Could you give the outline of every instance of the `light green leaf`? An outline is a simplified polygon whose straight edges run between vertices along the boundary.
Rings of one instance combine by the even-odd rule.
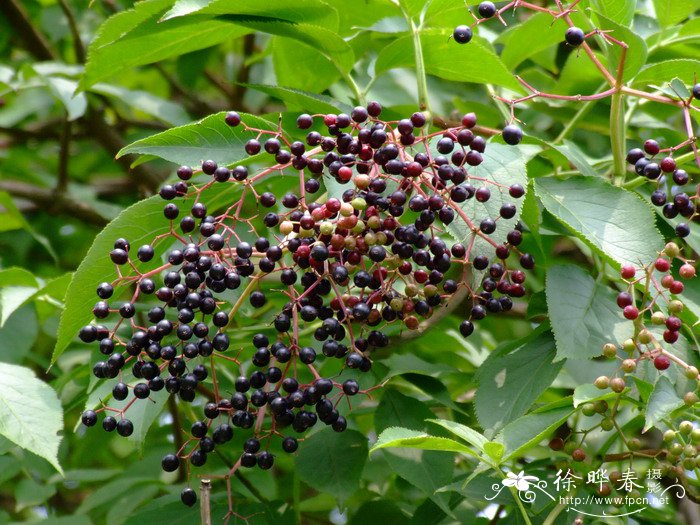
[[[615,38],[625,42],[628,46],[624,66],[623,80],[629,80],[645,65],[648,53],[646,44],[643,38],[632,30],[619,24],[602,14],[597,13],[598,27],[603,30],[611,31]],[[612,74],[616,76],[622,52],[620,46],[614,45],[608,46],[609,69]]]
[[[105,42],[107,38],[98,38],[90,45],[84,74],[78,87],[84,90],[103,80],[114,77],[125,71],[129,71],[138,66],[153,63],[173,56],[177,56],[193,51],[210,47],[223,41],[232,39],[250,32],[250,30],[225,21],[202,16],[184,17],[160,23],[156,14],[145,20],[140,20],[139,25],[113,40]]]
[[[497,143],[489,143],[483,156],[484,160],[479,166],[469,169],[469,175],[490,181],[489,187],[495,188],[500,184],[512,185],[517,183],[527,187],[526,163],[539,151],[539,147],[529,146],[515,147]],[[484,203],[479,202],[474,199],[470,199],[459,205],[468,217],[473,218],[477,225],[482,219],[498,217],[500,208],[503,204],[513,202],[506,192],[492,191],[490,199]],[[513,230],[519,219],[522,208],[522,202],[516,202],[517,210],[515,216],[508,220],[500,218],[497,223],[496,231],[488,237],[497,243],[504,243],[509,232]],[[447,231],[458,241],[468,246],[471,242],[473,232],[463,220],[458,218],[447,226]],[[485,254],[491,257],[493,250],[493,246],[480,237],[476,237],[471,253],[475,255]]]
[[[429,419],[428,421],[446,429],[456,436],[476,447],[483,452],[484,448],[488,441],[483,435],[469,427],[458,422],[441,419]]]
[[[669,416],[671,412],[680,407],[684,406],[684,401],[677,393],[671,381],[664,375],[660,375],[649,398],[646,406],[645,421],[643,432],[645,432],[656,425],[662,419]]]
[[[41,504],[45,502],[56,493],[56,486],[52,484],[41,484],[31,478],[24,478],[19,481],[14,489],[14,494],[16,502],[15,510],[19,512],[29,507]]]
[[[479,385],[476,392],[475,407],[480,426],[485,429],[498,430],[525,413],[535,400],[549,387],[563,365],[564,361],[553,362],[556,350],[553,335],[549,332],[545,332],[510,352],[498,351],[492,352],[479,369]]]
[[[579,237],[616,264],[646,264],[654,260],[664,244],[663,239],[654,224],[654,218],[652,208],[636,195],[621,188],[613,186],[600,178],[575,176],[565,180],[553,178],[540,178],[535,181],[536,192],[545,208]]]
[[[382,448],[407,448],[434,451],[457,452],[467,454],[479,458],[479,455],[473,450],[465,445],[451,439],[447,438],[432,436],[424,432],[417,431],[399,427],[389,427],[380,434],[377,441],[370,450],[370,454]]]
[[[551,15],[547,13],[537,13],[514,25],[499,35],[495,42],[505,44],[500,58],[508,68],[513,69],[522,62],[543,50],[547,49],[560,43],[563,39],[563,35],[567,27],[563,20],[554,22]],[[523,42],[528,42],[528,45],[523,45]]]
[[[633,19],[636,6],[636,0],[592,0],[593,7],[600,13],[609,19],[623,26],[629,26]]]
[[[61,437],[59,433],[63,428],[63,413],[61,404],[54,390],[48,385],[38,379],[30,369],[12,364],[0,363],[0,434],[21,447],[49,461],[62,474],[57,455]]]
[[[347,430],[342,433],[335,432],[330,428],[325,428],[304,440],[304,446],[300,448],[295,463],[297,472],[301,480],[313,488],[330,494],[337,498],[342,503],[357,490],[359,482],[367,457],[367,438],[359,432],[354,430]],[[324,464],[324,468],[318,467]]]
[[[610,395],[610,391],[606,392],[598,388],[593,384],[588,383],[577,386],[574,391],[573,398],[573,404],[574,408],[586,403],[600,399],[606,396]]]
[[[11,196],[6,192],[0,190],[0,204],[4,209],[5,213],[2,215],[4,224],[0,227],[0,231],[8,231],[8,229],[12,229],[17,225],[26,231],[47,251],[54,261],[58,261],[57,256],[47,238],[43,235],[38,233],[24,217],[16,206]]]
[[[91,43],[91,47],[100,47],[113,42],[124,36],[142,23],[152,18],[157,14],[163,12],[163,10],[172,5],[173,0],[145,0],[136,3],[133,8],[117,13],[106,20],[100,27],[96,36]]]
[[[118,86],[109,84],[99,83],[90,88],[91,92],[98,93],[118,100],[124,103],[133,109],[137,110],[173,126],[182,125],[192,121],[187,113],[180,105],[161,98],[145,91],[131,90]]]
[[[83,93],[75,93],[78,86],[78,82],[58,76],[46,76],[44,79],[53,95],[64,105],[67,115],[68,120],[72,121],[83,116],[87,107],[87,99]]]
[[[476,37],[467,45],[449,47],[451,51],[445,52],[450,34],[443,30],[428,30],[421,33],[421,41],[427,73],[449,80],[476,83],[491,83],[517,91],[522,91],[520,86],[508,69],[494,52],[486,40]],[[412,37],[404,35],[379,51],[375,65],[375,74],[379,75],[388,70],[398,68],[410,68],[415,66]]]
[[[639,72],[633,80],[633,84],[640,85],[663,84],[676,77],[689,85],[693,84],[696,75],[700,76],[700,60],[688,59],[674,59],[651,64],[645,67]]]
[[[272,51],[273,66],[277,84],[298,90],[322,92],[327,89],[340,78],[340,71],[324,56],[316,51],[313,47],[290,38],[274,36],[268,46]]]
[[[232,164],[247,156],[244,149],[245,144],[248,140],[257,137],[257,132],[247,131],[241,126],[231,128],[224,122],[225,111],[209,116],[197,122],[168,130],[135,142],[125,147],[117,154],[117,158],[124,155],[136,153],[156,156],[177,164],[196,166],[206,159],[211,159],[222,165]],[[247,114],[241,114],[244,123],[254,128],[271,130],[276,129],[275,125],[259,117]]]
[[[15,364],[20,364],[34,345],[38,332],[39,327],[35,309],[31,306],[26,306],[17,310],[9,317],[4,325],[0,329],[0,361]]]
[[[700,0],[653,0],[654,9],[658,20],[662,26],[670,26],[678,23],[686,19],[693,13],[700,9]]]
[[[572,415],[575,410],[567,407],[562,407],[544,412],[536,412],[526,415],[511,422],[498,434],[497,439],[503,442],[505,449],[504,461],[517,457],[549,435]]]
[[[610,289],[596,283],[589,273],[575,265],[559,265],[548,269],[545,286],[549,315],[557,347],[557,359],[588,359],[601,355],[603,345],[607,343],[619,344],[632,335],[632,326],[621,316]]]
[[[331,113],[344,112],[349,114],[352,110],[352,107],[325,95],[314,93],[292,88],[269,85],[255,84],[241,84],[247,88],[253,89],[267,94],[284,102],[289,110],[303,110],[315,113]]]
[[[25,301],[33,295],[39,287],[39,283],[32,273],[20,267],[13,267],[5,270],[0,270],[0,327],[2,327],[10,316],[19,308],[23,305]]]
[[[66,294],[65,307],[62,313],[51,363],[52,365],[75,338],[81,327],[90,323],[93,317],[91,309],[96,301],[95,289],[98,283],[116,278],[115,268],[108,255],[115,239],[122,237],[126,238],[135,246],[151,243],[154,237],[169,231],[169,221],[165,220],[162,213],[163,203],[162,199],[156,195],[135,204],[125,210],[99,233],[82,262],[74,274]],[[219,205],[227,199],[232,199],[240,190],[242,186],[235,184],[228,184],[211,188],[202,195],[212,207]],[[227,160],[233,162],[237,159],[228,152]],[[185,132],[182,140],[192,136]],[[157,249],[156,261],[162,250]]]
[[[500,463],[501,459],[502,459],[505,452],[505,448],[503,444],[498,442],[490,441],[484,444],[484,450],[488,456],[492,459],[497,463]]]
[[[565,139],[563,145],[553,145],[551,146],[564,155],[579,171],[581,175],[593,177],[598,177],[599,175],[593,167],[583,151],[573,142]]]
[[[175,18],[196,13],[200,15],[220,15],[224,14],[264,16],[296,22],[311,23],[327,29],[334,30],[338,29],[338,14],[336,10],[321,0],[276,0],[272,2],[261,2],[257,0],[177,0],[172,8],[162,16],[161,21],[165,21]]]

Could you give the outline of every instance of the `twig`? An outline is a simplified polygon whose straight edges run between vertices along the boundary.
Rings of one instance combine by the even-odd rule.
[[[24,42],[27,48],[37,59],[47,61],[56,59],[56,56],[50,47],[47,41],[41,33],[36,30],[24,8],[19,0],[5,0],[0,3],[0,10],[9,21],[9,27],[14,28],[17,34]]]
[[[76,59],[80,63],[84,63],[86,59],[85,49],[80,36],[75,17],[66,0],[59,0],[59,3],[66,17],[71,32]]]
[[[200,505],[201,525],[212,525],[211,516],[211,506],[210,502],[211,488],[211,481],[208,479],[202,479],[200,485]]]
[[[58,178],[56,186],[56,192],[61,194],[65,193],[68,187],[69,174],[68,173],[68,165],[70,154],[70,145],[72,134],[72,123],[67,118],[64,122],[60,140],[59,160],[58,169]]]

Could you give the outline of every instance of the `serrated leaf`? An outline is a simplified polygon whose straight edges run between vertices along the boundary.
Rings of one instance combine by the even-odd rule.
[[[537,179],[535,183],[536,192],[545,208],[578,236],[599,252],[618,265],[627,264],[640,265],[654,261],[664,244],[663,238],[654,225],[653,211],[650,206],[634,194],[598,178],[576,176],[568,179],[544,178]]]
[[[492,459],[498,464],[501,460],[505,452],[505,448],[503,444],[498,442],[490,441],[484,444],[484,450],[488,456]]]
[[[598,177],[599,175],[590,163],[588,159],[580,148],[573,142],[564,139],[563,145],[552,145],[555,149],[564,155],[579,171],[583,176]]]
[[[700,78],[700,60],[688,59],[674,59],[647,65],[641,70],[633,80],[635,85],[663,84],[676,77],[691,86],[695,80],[697,74]]]
[[[563,365],[564,361],[554,363],[556,349],[551,332],[545,332],[510,352],[492,352],[479,369],[479,385],[476,392],[475,406],[480,425],[485,429],[497,431],[526,412],[532,404],[550,385]]]
[[[272,2],[261,2],[257,0],[237,0],[233,2],[229,0],[177,0],[171,9],[162,16],[161,21],[166,21],[171,19],[196,13],[200,15],[218,15],[227,14],[265,16],[297,22],[311,23],[334,31],[338,26],[338,14],[336,10],[321,0],[276,0]]]
[[[79,89],[84,90],[99,82],[141,65],[150,64],[171,57],[206,48],[227,40],[249,33],[250,29],[226,21],[198,15],[171,20],[159,23],[158,19],[159,9],[154,15],[149,9],[149,13],[134,18],[139,21],[135,27],[128,23],[128,31],[122,34],[110,27],[113,39],[104,36],[93,41],[88,50],[88,59],[85,66],[85,71],[79,83]]]
[[[633,19],[636,6],[636,0],[592,0],[592,4],[596,10],[615,22],[624,26],[629,26]]]
[[[475,177],[489,181],[488,187],[492,188],[491,197],[487,202],[481,203],[472,198],[459,205],[466,215],[478,224],[482,219],[498,217],[500,208],[503,204],[513,202],[506,192],[494,191],[498,184],[504,185],[520,184],[525,188],[527,184],[526,163],[541,149],[532,146],[514,147],[496,143],[491,143],[487,145],[482,164],[474,168],[469,168],[469,175]],[[506,242],[507,233],[513,230],[519,219],[522,207],[522,203],[516,203],[517,209],[515,216],[508,220],[500,218],[497,223],[496,231],[488,237],[493,241],[499,244]],[[457,217],[454,221],[447,226],[447,231],[453,236],[455,240],[467,246],[471,243],[473,232],[463,220]],[[491,257],[493,250],[493,246],[480,237],[476,237],[471,252],[474,256],[483,254]]]
[[[242,84],[244,87],[265,93],[284,102],[289,109],[309,111],[315,113],[331,113],[344,112],[349,114],[352,110],[352,107],[325,95],[292,88],[271,85],[255,84]]]
[[[660,375],[654,386],[654,388],[650,395],[646,406],[644,432],[655,426],[663,417],[668,417],[673,410],[684,406],[684,401],[677,393],[671,381],[664,375]]]
[[[21,447],[49,461],[62,474],[57,455],[61,437],[59,433],[63,428],[63,413],[61,404],[54,390],[48,385],[38,379],[30,369],[12,364],[0,363],[0,434]]]
[[[654,10],[659,21],[662,26],[668,26],[676,24],[687,18],[693,13],[700,9],[700,0],[653,0]]]
[[[632,335],[632,326],[621,316],[610,289],[599,284],[582,268],[572,265],[557,265],[548,270],[546,280],[546,292],[548,312],[557,346],[557,359],[589,359],[602,354],[602,346],[607,343],[619,344]]]
[[[505,449],[504,461],[516,458],[546,437],[569,418],[574,412],[573,408],[561,407],[548,411],[531,413],[513,421],[500,432],[496,439],[503,442]]]
[[[90,323],[93,318],[92,307],[96,301],[95,288],[101,281],[110,281],[116,277],[116,270],[108,255],[116,238],[125,237],[135,246],[151,243],[154,237],[169,231],[169,223],[162,214],[163,200],[157,195],[134,204],[125,210],[99,233],[80,265],[74,274],[66,293],[65,307],[62,313],[51,362],[52,366],[77,335],[81,327]],[[233,183],[206,189],[201,198],[206,198],[210,208],[214,208],[217,204],[233,198],[241,190],[241,186]],[[162,246],[156,250],[158,258],[164,248]],[[226,158],[233,163],[236,159],[232,155]]]
[[[479,450],[483,451],[485,450],[485,446],[488,442],[485,436],[484,436],[475,430],[467,426],[457,422],[441,419],[429,419],[428,421],[446,429],[456,436],[460,438],[474,446]]]
[[[211,159],[222,165],[232,164],[246,157],[244,146],[248,139],[256,138],[257,132],[245,130],[242,126],[230,127],[224,122],[225,111],[209,116],[197,122],[170,129],[130,144],[118,152],[117,157],[135,153],[156,156],[177,164],[183,165],[196,166],[204,160]],[[267,120],[248,114],[241,114],[244,124],[255,128],[272,130],[276,127]]]
[[[457,452],[466,454],[478,458],[480,457],[474,450],[454,440],[447,438],[432,436],[424,432],[412,430],[400,427],[389,427],[380,434],[377,441],[370,450],[370,454],[382,448],[407,448],[432,451]]]
[[[598,27],[603,30],[610,31],[615,35],[615,38],[625,42],[628,46],[624,65],[623,80],[629,80],[645,65],[648,53],[647,46],[643,38],[632,30],[619,24],[607,17],[603,14],[597,13]],[[607,52],[609,65],[608,68],[613,76],[617,76],[617,71],[622,52],[620,46],[614,45],[610,45]]]
[[[358,487],[361,474],[367,458],[367,438],[359,432],[354,430],[347,430],[341,433],[334,432],[331,428],[325,428],[304,440],[304,446],[300,448],[295,463],[297,472],[301,480],[313,488],[332,495],[342,502],[352,495]]]
[[[494,52],[486,40],[476,37],[467,45],[451,47],[449,53],[445,52],[450,34],[443,30],[426,30],[421,33],[421,42],[426,70],[429,74],[449,80],[476,83],[491,83],[520,92],[521,88],[508,69]],[[375,75],[380,74],[394,68],[409,68],[415,66],[412,36],[405,36],[395,40],[380,51],[375,64]]]

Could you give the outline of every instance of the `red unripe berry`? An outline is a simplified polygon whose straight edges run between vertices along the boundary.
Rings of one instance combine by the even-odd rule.
[[[665,355],[661,354],[654,359],[654,365],[656,369],[662,371],[668,369],[670,366],[670,362],[669,358]]]
[[[678,317],[674,316],[669,316],[666,321],[666,326],[669,330],[674,331],[679,331],[682,325],[682,322]]]
[[[671,286],[675,281],[675,280],[672,275],[665,275],[661,280],[661,286],[667,289],[671,287]]]
[[[511,276],[511,280],[515,283],[522,284],[526,279],[526,275],[523,271],[519,270],[516,270],[512,272]]]
[[[334,213],[336,213],[340,210],[341,206],[341,202],[338,199],[334,198],[330,198],[325,204],[326,208]]]
[[[659,153],[660,149],[658,142],[652,139],[650,139],[644,142],[644,150],[647,154],[651,155],[655,155]]]
[[[332,114],[328,114],[324,116],[324,124],[329,127],[335,125],[337,121],[337,116]]]
[[[627,279],[632,279],[635,275],[636,271],[634,267],[631,265],[623,265],[620,273],[622,278]]]
[[[679,332],[670,330],[666,330],[663,334],[664,341],[669,344],[673,344],[674,343],[678,340],[679,336]]]
[[[305,245],[302,245],[296,250],[295,255],[296,255],[301,258],[305,258],[309,257],[311,250],[309,246]]]
[[[680,276],[685,279],[689,279],[694,277],[696,273],[696,271],[694,267],[690,264],[687,263],[682,265],[679,271]]]
[[[423,171],[423,167],[419,163],[414,161],[407,164],[404,170],[405,175],[409,177],[417,177],[421,175]]]
[[[663,258],[658,258],[655,262],[655,268],[660,272],[664,273],[670,270],[670,263],[667,259]]]
[[[671,157],[665,157],[660,163],[660,167],[663,172],[668,173],[674,172],[677,166],[675,160]]]
[[[352,176],[352,170],[350,167],[344,166],[338,170],[338,178],[343,182],[347,182],[351,180]]]
[[[624,307],[623,312],[624,317],[630,320],[634,320],[638,317],[639,313],[637,307],[631,305],[627,305],[629,306]]]
[[[399,272],[403,275],[409,275],[411,272],[413,268],[411,263],[407,261],[404,261],[399,267]]]
[[[677,295],[682,293],[684,289],[684,284],[680,281],[673,281],[670,286],[669,289],[672,294]]]
[[[426,282],[428,278],[428,273],[423,270],[418,270],[414,273],[414,277],[416,281],[417,282],[421,284],[422,284]]]

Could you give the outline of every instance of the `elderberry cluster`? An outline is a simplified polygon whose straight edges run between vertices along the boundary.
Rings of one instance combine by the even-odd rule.
[[[473,333],[475,320],[513,308],[512,298],[524,296],[525,269],[534,268],[533,256],[519,251],[521,229],[507,229],[506,242],[495,242],[491,236],[518,213],[514,202],[502,202],[496,216],[470,216],[466,202],[488,203],[494,192],[517,200],[525,194],[522,186],[469,173],[484,160],[487,141],[476,133],[476,115],[467,113],[459,126],[431,133],[422,112],[397,121],[380,120],[382,107],[375,101],[348,114],[300,115],[296,123],[306,140],[292,140],[283,132],[249,127],[238,113],[229,111],[224,120],[238,133],[251,135],[243,145],[252,162],[227,168],[207,159],[197,170],[183,165],[176,171],[180,180],[159,190],[170,231],[155,237],[152,243],[133,249],[127,240],[118,238],[110,254],[119,278],[99,285],[93,313],[98,322],[113,317],[111,325],[89,324],[78,334],[85,343],[96,343],[105,358],[94,366],[95,377],[115,380],[112,399],[127,402],[121,409],[105,405],[82,415],[84,425],[94,426],[103,412],[102,427],[128,437],[135,429],[127,417],[130,406],[162,388],[185,404],[203,396],[202,416],[189,429],[190,438],[177,450],[163,458],[163,470],[204,466],[211,452],[231,440],[237,431],[249,435],[231,472],[241,467],[273,467],[272,438],[280,438],[283,452],[296,452],[299,436],[320,422],[342,433],[348,425],[339,408],[340,400],[367,393],[353,377],[340,382],[335,379],[342,370],[370,371],[373,350],[390,345],[390,334],[417,328],[461,291],[470,311],[458,328],[465,337]],[[252,335],[249,346],[233,350],[229,335],[239,309],[247,301],[254,310],[266,311],[268,328]],[[298,190],[279,195],[258,191],[261,181],[274,177],[296,177]],[[233,184],[241,191],[227,203],[208,207],[206,200]],[[216,372],[226,368],[238,377],[225,393]],[[451,241],[448,228],[457,223],[466,233],[464,243]],[[319,373],[323,361],[337,362],[334,373],[325,377]],[[197,495],[188,487],[182,493],[183,503],[194,505]],[[267,312],[271,296],[284,299],[283,307]],[[227,301],[223,296],[233,293],[236,299]]]
[[[696,203],[697,199],[697,187],[695,194],[689,195],[681,189],[688,184],[690,180],[689,174],[684,170],[677,167],[676,161],[672,157],[673,150],[663,150],[668,154],[660,159],[656,158],[662,151],[657,141],[651,139],[644,142],[643,149],[635,148],[628,151],[626,159],[638,175],[643,176],[654,182],[656,187],[651,196],[650,200],[656,206],[662,208],[663,215],[669,219],[674,219],[679,215],[686,220],[677,224],[675,228],[676,234],[682,238],[687,237],[690,233],[689,223],[698,216]]]

